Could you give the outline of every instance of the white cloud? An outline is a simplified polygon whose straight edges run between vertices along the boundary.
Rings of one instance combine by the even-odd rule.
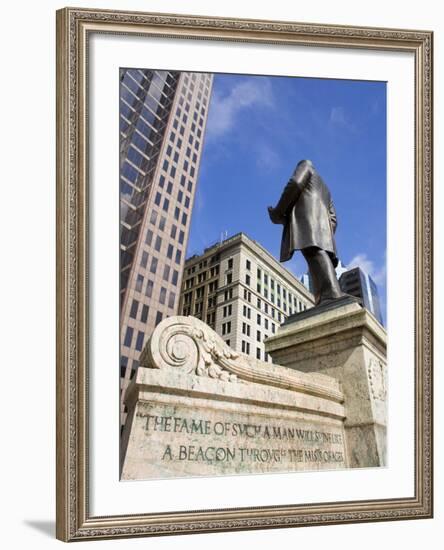
[[[347,268],[359,267],[371,277],[376,284],[381,284],[385,281],[386,275],[386,264],[385,260],[382,266],[376,266],[372,260],[368,258],[366,253],[359,253],[352,258],[347,264]]]
[[[218,137],[229,132],[234,128],[238,116],[241,111],[252,107],[259,106],[274,107],[274,101],[271,84],[268,78],[258,78],[256,79],[249,79],[238,83],[231,89],[228,95],[222,96],[216,93],[212,96],[207,129],[207,135],[209,138],[214,137]]]
[[[277,167],[280,162],[280,158],[277,152],[268,144],[264,142],[259,142],[256,147],[256,163],[258,168],[265,171],[271,171]]]
[[[356,128],[354,124],[349,120],[343,107],[336,106],[331,108],[329,120],[331,126],[334,126],[345,129],[351,132],[355,132]]]

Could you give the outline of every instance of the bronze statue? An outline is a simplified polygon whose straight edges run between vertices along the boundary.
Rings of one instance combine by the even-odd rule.
[[[301,160],[297,165],[292,176],[286,186],[276,207],[268,207],[269,217],[274,224],[284,224],[281,246],[280,261],[284,262],[290,260],[295,250],[300,250],[306,259],[313,286],[316,306],[346,296],[341,290],[335,272],[338,261],[334,235],[337,224],[336,214],[330,192],[311,162],[307,160]]]

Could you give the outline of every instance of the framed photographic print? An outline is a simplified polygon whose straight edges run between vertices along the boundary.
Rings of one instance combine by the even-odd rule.
[[[57,322],[57,535],[62,541],[432,517],[432,511],[432,32],[426,31],[367,28],[66,8],[57,12]]]

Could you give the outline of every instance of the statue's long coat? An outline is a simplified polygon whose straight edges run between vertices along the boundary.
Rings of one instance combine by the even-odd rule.
[[[280,223],[284,225],[281,247],[280,262],[290,260],[294,251],[312,247],[317,247],[328,252],[332,259],[334,266],[338,263],[336,246],[334,236],[337,224],[336,214],[330,192],[310,161],[303,160],[299,163],[293,175],[286,186],[276,207],[270,210],[270,216],[273,223]]]

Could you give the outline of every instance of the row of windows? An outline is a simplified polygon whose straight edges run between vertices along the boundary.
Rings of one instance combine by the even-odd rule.
[[[209,279],[210,278],[217,276],[219,273],[219,266],[217,265],[218,266],[214,266],[208,271],[204,271],[198,274],[196,279],[193,277],[187,279],[184,284],[184,288],[188,290],[189,289],[193,287],[195,283],[199,284],[203,282],[207,279],[207,274]]]
[[[179,244],[184,244],[185,233],[182,229],[178,231],[178,227],[174,224],[172,224],[170,235],[171,239],[177,239]],[[158,213],[154,208],[151,212],[150,223],[155,226],[157,221]],[[166,220],[165,216],[161,216],[159,222],[158,229],[163,232],[165,230]],[[146,236],[146,242],[150,247],[151,245],[154,234],[153,231],[149,229]],[[161,243],[161,237],[157,236],[155,241]],[[159,248],[156,250],[160,250],[160,246],[158,244]]]
[[[166,264],[164,266],[163,278],[167,283],[170,279],[171,274],[171,283],[177,287],[179,272],[174,269],[172,270],[170,265]],[[147,251],[142,252],[141,260],[140,264],[142,268],[147,268],[148,261],[149,259],[149,255]],[[143,281],[142,282],[143,285]]]
[[[121,355],[120,360],[120,374],[121,378],[124,378],[126,373],[129,362],[129,358],[124,355]],[[130,379],[132,379],[139,365],[139,361],[135,359],[132,360],[132,365],[130,373]]]
[[[143,348],[143,346],[145,335],[144,331],[137,331],[132,327],[128,325],[125,335],[123,343],[125,347],[131,348],[134,342],[134,336],[136,335],[135,345],[134,346],[136,351],[141,351]],[[157,310],[155,318],[155,327],[161,322],[163,318],[163,313]]]

